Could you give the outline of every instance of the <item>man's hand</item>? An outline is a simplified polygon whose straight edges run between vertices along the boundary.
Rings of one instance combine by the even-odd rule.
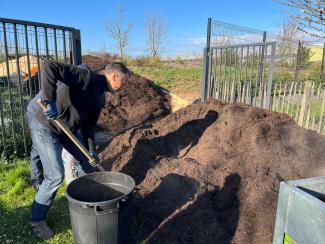
[[[90,151],[90,155],[95,159],[96,163],[99,163],[99,158],[98,154],[94,151]]]
[[[45,116],[49,119],[55,119],[58,114],[58,109],[57,111],[56,103],[54,102],[49,102],[51,103],[47,103],[46,108],[46,110],[44,112]]]

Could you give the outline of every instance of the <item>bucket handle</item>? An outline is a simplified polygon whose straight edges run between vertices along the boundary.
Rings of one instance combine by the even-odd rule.
[[[111,214],[119,211],[119,206],[117,206],[117,207],[105,210],[103,210],[99,207],[101,206],[96,205],[95,207],[94,205],[94,208],[96,215],[100,215]]]

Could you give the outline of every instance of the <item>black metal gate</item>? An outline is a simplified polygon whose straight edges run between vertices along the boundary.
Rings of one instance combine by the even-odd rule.
[[[29,133],[26,122],[25,114],[27,103],[40,90],[40,67],[44,59],[54,60],[75,65],[81,64],[81,49],[80,30],[69,27],[11,19],[0,18],[0,122],[1,128],[0,135],[0,150],[2,153],[2,158],[16,156],[27,155],[29,150]]]

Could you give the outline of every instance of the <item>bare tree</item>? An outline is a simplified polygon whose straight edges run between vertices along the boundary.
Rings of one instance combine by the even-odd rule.
[[[325,38],[325,0],[274,0],[288,7],[292,10],[289,14],[292,19],[297,25],[298,29],[312,36],[323,38]]]
[[[297,24],[293,22],[289,21],[289,19],[283,19],[282,23],[278,25],[279,29],[277,39],[278,54],[282,65],[289,65],[293,63],[294,61],[295,56],[296,46],[298,43],[299,34],[299,30]]]
[[[146,44],[148,50],[151,57],[154,58],[158,58],[160,55],[162,44],[165,38],[167,33],[167,29],[160,16],[154,15],[148,15],[145,21]]]
[[[118,50],[119,56],[122,59],[124,56],[124,50],[128,43],[128,37],[129,33],[133,26],[131,23],[128,23],[126,27],[124,29],[122,22],[122,17],[124,10],[121,4],[117,8],[117,17],[116,21],[108,21],[105,25],[105,27],[112,38],[116,40],[117,43],[116,46]]]

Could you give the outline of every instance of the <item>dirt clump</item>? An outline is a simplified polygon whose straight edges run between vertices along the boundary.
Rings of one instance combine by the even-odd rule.
[[[118,132],[142,124],[151,122],[170,113],[171,109],[170,104],[170,96],[159,88],[156,87],[152,81],[138,75],[132,73],[128,82],[126,82],[119,91],[113,94],[109,93],[105,93],[105,105],[101,112],[98,123],[99,127],[108,131]]]
[[[317,133],[301,128],[289,116],[242,104],[222,104],[214,99],[202,104],[193,104],[149,125],[129,130],[113,139],[100,156],[104,167],[108,170],[124,172],[135,178],[137,184],[134,201],[133,236],[136,243],[146,241],[152,243],[271,243],[273,234],[280,181],[317,176],[325,174],[325,138]]]

